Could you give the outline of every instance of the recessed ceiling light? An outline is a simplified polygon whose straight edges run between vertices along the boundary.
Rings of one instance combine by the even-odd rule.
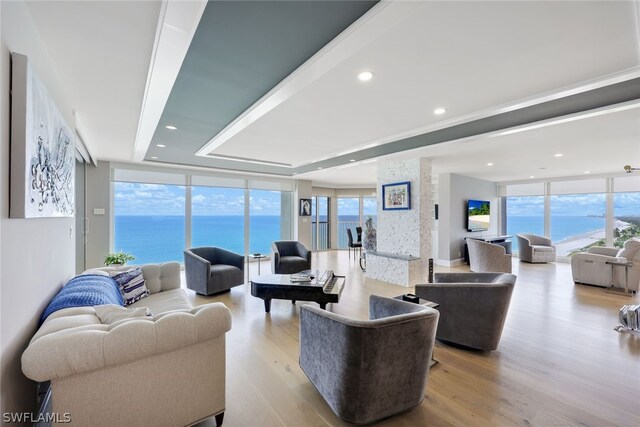
[[[163,144],[156,144],[157,147],[161,148],[165,148],[167,146]]]
[[[589,174],[592,172],[588,171],[584,171],[585,174]]]
[[[495,164],[493,162],[489,162],[488,164],[487,162],[487,166],[492,166]]]
[[[353,159],[348,160],[351,162],[355,162],[357,160]]]
[[[297,173],[295,172],[293,172],[293,175],[297,175]]]
[[[169,130],[177,130],[177,127],[176,127],[172,125],[166,125],[165,128]]]
[[[535,176],[532,175],[528,178],[532,179],[536,177]]]
[[[544,167],[541,167],[538,169],[542,170],[546,170],[548,168]]]
[[[158,159],[158,157],[156,156],[152,156],[149,158],[156,160],[154,159]]]
[[[323,168],[321,167],[317,167],[318,170],[321,170]]]
[[[368,71],[364,71],[358,74],[358,78],[359,80],[364,82],[369,81],[373,78],[374,74],[372,72]]]
[[[447,111],[446,109],[442,107],[438,107],[432,112],[437,115],[441,115],[445,113]]]
[[[553,155],[555,156],[553,157],[557,157],[558,158],[563,156],[563,154],[561,153],[557,153]]]

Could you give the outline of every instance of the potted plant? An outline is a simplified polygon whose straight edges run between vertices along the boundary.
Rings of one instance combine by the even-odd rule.
[[[135,257],[129,254],[120,251],[120,252],[109,254],[105,259],[104,264],[107,266],[112,266],[117,267],[125,265],[129,261],[135,260]]]

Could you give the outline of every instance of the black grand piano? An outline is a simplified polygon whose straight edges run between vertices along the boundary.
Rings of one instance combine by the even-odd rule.
[[[325,309],[327,303],[338,303],[341,295],[345,281],[345,277],[336,275],[330,270],[321,271],[313,270],[307,270],[294,275],[265,275],[256,277],[251,283],[251,295],[263,299],[266,313],[270,313],[271,303],[271,299],[280,299],[291,300],[293,304],[296,301],[312,301],[318,303],[322,309]]]

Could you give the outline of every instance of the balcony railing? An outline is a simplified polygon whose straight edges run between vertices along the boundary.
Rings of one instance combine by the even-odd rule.
[[[327,221],[320,221],[318,224],[315,220],[312,223],[312,232],[313,250],[324,250],[329,249],[329,233],[328,235],[329,226]]]

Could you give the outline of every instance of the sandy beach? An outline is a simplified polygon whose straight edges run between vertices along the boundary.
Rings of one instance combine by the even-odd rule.
[[[554,243],[556,247],[557,256],[568,256],[569,253],[578,249],[588,246],[597,242],[598,240],[605,239],[606,235],[606,229],[599,229],[592,231],[568,237],[564,239]],[[623,229],[627,228],[630,224],[624,221],[616,220],[614,226],[616,228]]]

